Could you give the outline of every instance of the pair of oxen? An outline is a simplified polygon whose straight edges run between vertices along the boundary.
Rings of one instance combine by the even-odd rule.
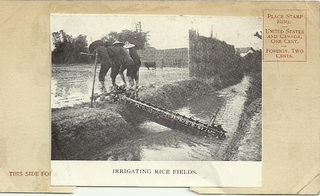
[[[111,79],[113,87],[116,88],[117,86],[115,81],[118,74],[120,75],[124,85],[127,85],[123,72],[127,69],[127,75],[129,82],[131,88],[138,88],[139,80],[139,68],[141,64],[140,58],[137,53],[135,49],[135,45],[127,42],[125,43],[117,41],[113,43],[109,42],[104,42],[101,40],[96,40],[89,45],[89,51],[94,54],[97,53],[99,58],[101,62],[101,66],[100,70],[99,75],[100,88],[102,92],[107,92],[104,83],[106,74],[111,67]]]

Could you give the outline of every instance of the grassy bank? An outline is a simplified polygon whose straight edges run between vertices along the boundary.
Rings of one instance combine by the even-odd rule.
[[[71,108],[56,109],[52,113],[52,159],[55,160],[63,159],[76,160],[86,159],[92,153],[106,145],[109,145],[121,137],[130,129],[128,123],[115,111],[97,108],[87,108],[77,107]]]

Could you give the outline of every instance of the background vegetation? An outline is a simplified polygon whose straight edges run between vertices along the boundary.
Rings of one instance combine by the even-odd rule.
[[[60,31],[52,33],[52,41],[54,48],[52,52],[52,64],[64,64],[87,63],[91,62],[90,56],[85,55],[81,55],[80,52],[84,52],[89,53],[88,46],[87,36],[80,34],[75,38],[71,35],[67,34],[64,30],[60,30]],[[100,39],[105,42],[110,42],[112,43],[117,40],[123,42],[127,41],[131,43],[135,44],[137,49],[143,49],[148,46],[148,32],[143,32],[141,28],[141,24],[137,23],[135,30],[123,30],[120,32],[111,32],[105,36]]]

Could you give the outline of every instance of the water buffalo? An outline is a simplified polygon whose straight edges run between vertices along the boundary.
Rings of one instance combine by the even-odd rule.
[[[149,71],[149,67],[150,68],[154,69],[152,70],[156,69],[156,63],[154,62],[144,62],[144,64],[148,69]]]

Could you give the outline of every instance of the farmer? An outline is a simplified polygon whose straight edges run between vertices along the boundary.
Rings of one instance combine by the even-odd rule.
[[[104,42],[101,40],[96,40],[89,45],[89,51],[94,54],[97,52],[98,54],[98,56],[101,62],[101,65],[99,75],[99,83],[100,81],[99,87],[101,91],[101,93],[105,93],[106,91],[105,85],[104,83],[106,74],[111,67],[111,70],[118,69],[115,67],[117,60],[116,62],[114,58],[111,58],[110,52],[108,48],[113,45],[112,44],[111,42]],[[115,85],[115,79],[116,75],[115,75],[113,80],[113,76],[111,73],[112,83],[114,87]],[[120,67],[121,63],[119,66]]]
[[[95,54],[97,51],[98,56],[101,60],[101,65],[100,69],[99,76],[100,87],[101,93],[105,93],[106,92],[105,83],[104,85],[105,77],[108,71],[113,65],[113,63],[109,55],[107,48],[103,45],[97,45],[93,52],[91,53]],[[90,50],[90,47],[89,48]]]
[[[124,77],[123,74],[124,69],[123,71],[122,69],[120,73],[120,70],[121,68],[124,63],[123,56],[122,58],[121,51],[121,47],[122,49],[124,44],[123,42],[115,41],[112,45],[107,47],[109,55],[113,62],[113,66],[111,70],[111,76],[113,87],[116,88],[117,86],[115,82],[116,77],[118,74],[119,73],[123,81],[125,86],[126,86],[126,82]]]
[[[134,64],[135,65],[129,68],[128,66],[127,74],[129,78],[130,81],[131,79],[131,87],[133,87],[135,81],[135,89],[138,89],[139,81],[139,69],[141,65],[141,61],[139,56],[135,48],[135,45],[128,42],[125,42],[127,43],[123,46],[128,50],[129,50],[129,54],[132,59],[133,59]]]
[[[124,70],[128,69],[127,70],[127,76],[129,80],[130,85],[133,86],[131,76],[132,69],[134,65],[134,61],[133,60],[130,56],[129,54],[123,46],[124,46],[123,42],[115,41],[117,42],[114,42],[113,46],[117,47],[117,50],[120,51],[120,55],[122,60],[121,66],[119,70],[119,73],[122,79],[126,86],[126,82],[123,74]]]
[[[163,69],[164,65],[164,58],[161,58],[161,63],[160,68]]]

